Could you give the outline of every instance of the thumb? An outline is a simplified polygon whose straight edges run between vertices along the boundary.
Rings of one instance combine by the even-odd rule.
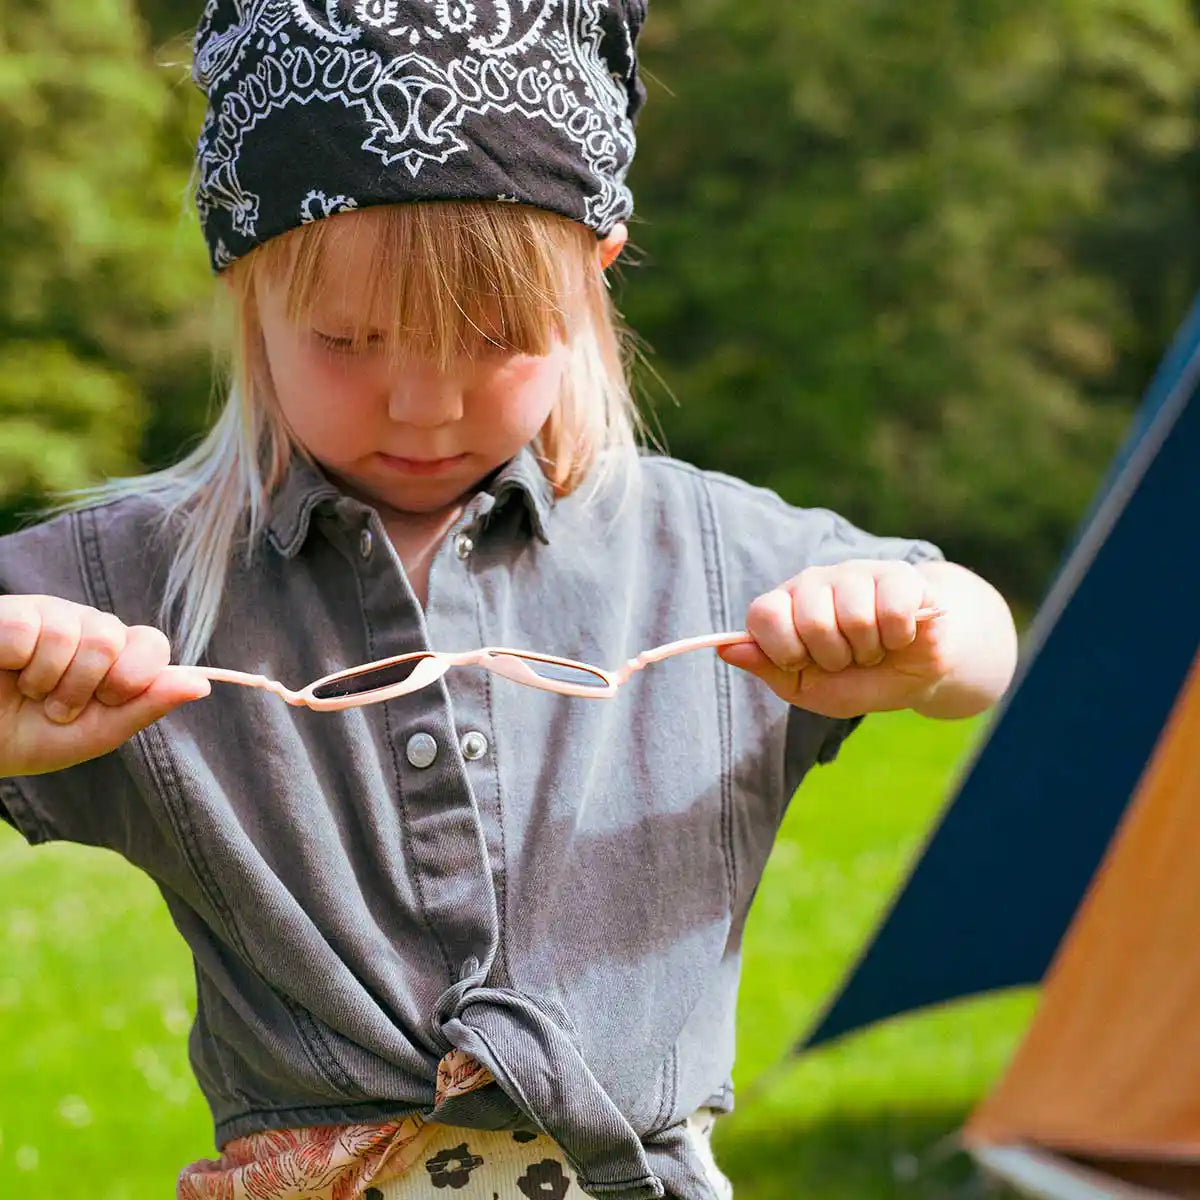
[[[721,658],[731,665],[755,674],[760,673],[763,668],[770,665],[770,661],[755,642],[743,642],[719,647],[717,651]]]
[[[731,665],[755,675],[783,698],[790,701],[792,696],[799,691],[801,675],[799,670],[785,670],[774,663],[756,643],[749,642],[720,647],[718,652],[722,659]]]
[[[107,722],[115,722],[125,740],[162,718],[181,705],[207,697],[211,691],[211,682],[197,671],[179,667],[168,667],[162,670],[146,690],[136,697],[117,707],[107,708],[99,706]]]

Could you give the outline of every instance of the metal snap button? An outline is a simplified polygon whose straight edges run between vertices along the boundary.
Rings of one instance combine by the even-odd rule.
[[[406,745],[406,756],[411,765],[418,769],[425,769],[432,765],[438,755],[438,745],[435,739],[428,733],[422,732],[411,736]]]
[[[471,537],[464,532],[460,532],[455,538],[454,542],[454,546],[457,557],[461,560],[466,560],[474,550],[474,543]]]
[[[480,731],[468,731],[461,740],[461,748],[464,758],[470,761],[481,759],[488,751],[488,740]]]
[[[364,528],[360,535],[359,545],[361,556],[365,559],[370,557],[373,547],[373,535],[370,529]]]

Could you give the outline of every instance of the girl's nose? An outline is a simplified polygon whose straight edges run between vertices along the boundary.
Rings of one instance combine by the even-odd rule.
[[[436,371],[416,371],[409,369],[391,382],[388,395],[388,408],[390,419],[401,424],[432,428],[455,422],[463,416],[463,382],[451,373]]]

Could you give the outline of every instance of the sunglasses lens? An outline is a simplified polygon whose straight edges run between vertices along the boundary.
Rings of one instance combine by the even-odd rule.
[[[609,687],[608,681],[603,676],[589,669],[522,656],[516,656],[541,678],[552,681],[602,689]]]
[[[406,682],[417,666],[427,655],[357,672],[347,672],[327,680],[313,691],[314,698],[321,700],[359,696]]]

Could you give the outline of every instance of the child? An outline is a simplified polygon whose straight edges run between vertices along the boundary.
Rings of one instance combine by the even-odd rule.
[[[979,713],[1006,688],[1016,658],[1012,619],[996,591],[922,542],[869,536],[827,510],[791,508],[771,493],[661,457],[639,457],[615,320],[602,278],[624,243],[634,119],[642,98],[634,60],[641,0],[546,0],[515,6],[478,0],[210,0],[197,37],[195,75],[210,99],[199,147],[199,210],[214,265],[236,301],[235,387],[209,439],[173,469],[111,484],[57,518],[0,541],[0,810],[31,843],[67,839],[114,849],[153,877],[196,960],[197,1008],[190,1059],[213,1114],[221,1157],[183,1170],[179,1197],[460,1197],[718,1197],[730,1194],[707,1146],[713,1115],[730,1109],[738,955],[746,915],[787,800],[813,763],[828,762],[863,713],[907,707],[938,718]],[[753,641],[654,663],[605,701],[570,698],[464,666],[404,695],[331,713],[290,706],[268,691],[210,683],[204,665],[260,673],[296,687],[343,668],[413,651],[505,646],[611,667],[652,646],[744,625]]]

